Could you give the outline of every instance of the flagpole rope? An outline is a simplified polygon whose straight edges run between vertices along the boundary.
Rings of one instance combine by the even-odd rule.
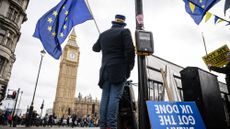
[[[88,7],[89,11],[91,14],[93,18],[93,20],[96,26],[98,32],[100,35],[100,31],[97,23],[91,10],[88,0],[86,0],[86,3]]]

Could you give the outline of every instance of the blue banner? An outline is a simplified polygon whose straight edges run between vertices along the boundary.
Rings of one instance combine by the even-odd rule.
[[[147,101],[147,107],[149,115],[150,121],[152,128],[153,129],[206,129],[206,128],[203,121],[195,102],[161,102],[151,101]]]

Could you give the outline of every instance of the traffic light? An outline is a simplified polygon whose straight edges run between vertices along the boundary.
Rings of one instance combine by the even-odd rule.
[[[2,101],[5,97],[6,90],[6,86],[5,85],[1,85],[0,88],[0,101]]]
[[[15,92],[14,90],[12,94],[12,99],[15,99],[17,94],[16,90]]]
[[[43,101],[40,108],[42,110],[44,107],[44,99]]]

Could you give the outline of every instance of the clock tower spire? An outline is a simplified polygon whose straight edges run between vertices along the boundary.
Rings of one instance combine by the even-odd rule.
[[[59,74],[56,92],[55,103],[54,101],[53,111],[58,118],[62,118],[60,117],[65,116],[72,114],[71,113],[74,109],[74,102],[76,86],[77,73],[78,69],[80,52],[76,40],[76,35],[74,29],[73,30],[70,35],[67,43],[65,47],[64,48],[63,53],[61,58]]]

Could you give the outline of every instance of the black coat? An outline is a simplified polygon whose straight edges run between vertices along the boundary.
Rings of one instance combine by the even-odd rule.
[[[229,94],[230,92],[230,64],[229,62],[226,66],[221,68],[212,66],[211,65],[210,70],[216,71],[217,72],[226,74],[226,82],[228,89]]]
[[[105,80],[103,80],[103,75],[106,69],[108,72],[108,78],[111,83],[119,83],[126,80],[130,76],[130,72],[133,68],[134,67],[135,53],[131,35],[129,29],[125,29],[120,27],[112,27],[112,28],[100,34],[100,35],[97,41],[93,46],[93,51],[98,52],[102,51],[102,64],[100,70],[100,77],[98,85],[101,86]]]

